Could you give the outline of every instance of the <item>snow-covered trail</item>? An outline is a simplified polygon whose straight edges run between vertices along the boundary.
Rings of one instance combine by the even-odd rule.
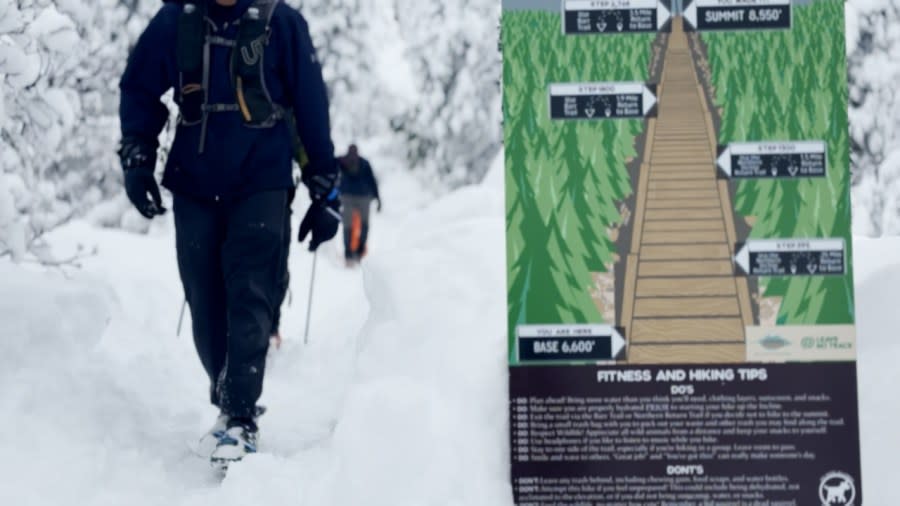
[[[344,269],[337,242],[327,245],[319,258],[310,345],[301,344],[312,256],[295,247],[291,259],[293,303],[285,311],[285,346],[271,358],[263,401],[270,409],[261,422],[263,452],[233,467],[224,482],[218,484],[204,462],[190,454],[187,444],[208,428],[216,413],[206,403],[206,381],[193,349],[187,320],[180,339],[174,335],[182,298],[175,261],[171,225],[157,224],[148,237],[98,229],[77,222],[52,237],[60,254],[74,250],[79,241],[99,252],[66,276],[0,263],[0,413],[6,414],[0,436],[0,505],[145,505],[510,506],[507,471],[504,237],[502,175],[496,166],[484,186],[462,189],[424,208],[399,196],[410,189],[395,185],[385,214],[374,216],[372,252],[363,269]],[[894,364],[900,352],[893,330],[900,325],[900,313],[894,308],[900,275],[900,240],[860,240],[855,245],[860,340],[860,396],[865,492],[870,504],[899,504],[900,492],[893,487],[894,459],[900,448],[900,435],[894,430],[900,411],[893,388],[900,376]]]
[[[334,505],[508,504],[511,499],[506,479],[502,191],[471,187],[424,209],[400,194],[392,200],[388,183],[386,214],[374,216],[371,254],[363,269],[345,269],[338,240],[326,245],[319,255],[309,346],[302,342],[312,256],[294,243],[291,258],[292,304],[284,310],[284,347],[271,355],[262,402],[270,408],[261,421],[261,453],[232,468],[223,483],[216,482],[206,463],[190,454],[187,446],[211,425],[216,413],[206,402],[206,380],[192,346],[189,317],[179,338],[174,335],[183,295],[178,280],[171,223],[156,223],[147,237],[75,223],[53,235],[56,252],[63,256],[81,244],[98,250],[80,270],[63,273],[0,265],[0,412],[8,415],[0,437],[0,504],[159,505],[301,504]],[[395,195],[411,191],[406,182],[394,186]]]
[[[11,414],[12,427],[0,434],[0,446],[14,453],[0,482],[13,477],[10,487],[0,486],[0,502],[12,504],[54,504],[54,498],[77,498],[76,504],[193,504],[191,497],[224,494],[219,490],[203,462],[190,454],[188,447],[215,417],[215,410],[205,403],[207,384],[192,346],[189,316],[179,338],[174,334],[182,299],[170,233],[147,238],[111,231],[97,231],[82,223],[64,229],[55,239],[60,245],[86,236],[99,250],[69,282],[57,274],[35,275],[15,288],[18,298],[2,298],[0,313],[24,315],[24,333],[12,328],[1,350],[10,361],[3,367],[0,411]],[[360,272],[337,268],[327,258],[328,250],[319,264],[319,281],[310,346],[301,345],[304,317],[309,275],[309,254],[294,254],[293,304],[285,312],[286,345],[272,356],[263,400],[271,409],[262,422],[265,457],[253,465],[264,467],[257,486],[240,488],[262,500],[290,497],[278,485],[280,475],[295,497],[299,497],[298,477],[307,475],[302,456],[312,454],[327,441],[353,377],[355,340],[369,312]],[[236,481],[244,472],[235,467]]]

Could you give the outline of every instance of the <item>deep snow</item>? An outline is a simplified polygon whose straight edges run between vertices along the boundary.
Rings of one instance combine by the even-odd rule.
[[[99,251],[80,270],[46,271],[0,263],[0,412],[8,414],[0,438],[0,504],[159,505],[301,504],[336,505],[508,504],[512,501],[506,479],[506,411],[502,192],[495,186],[461,190],[424,209],[416,201],[422,194],[408,178],[382,178],[386,213],[374,216],[371,254],[362,269],[346,270],[337,240],[320,251],[309,346],[302,343],[312,255],[295,246],[291,256],[292,304],[285,308],[283,349],[272,354],[262,403],[270,408],[261,421],[261,453],[232,468],[220,486],[204,462],[190,454],[188,446],[213,422],[216,412],[206,404],[205,377],[193,350],[187,318],[181,337],[174,336],[182,297],[177,275],[170,218],[154,224],[148,237],[75,223],[53,234],[52,241],[60,257],[76,250],[79,243]]]
[[[74,223],[51,237],[58,252],[74,251],[79,242],[99,250],[80,270],[49,271],[0,263],[0,411],[6,415],[0,435],[0,505],[239,505],[506,506],[513,502],[507,480],[504,226],[501,164],[496,163],[484,185],[462,189],[426,207],[413,200],[413,182],[398,176],[384,181],[386,213],[374,216],[372,253],[362,269],[345,270],[336,240],[325,247],[320,257],[309,346],[301,344],[312,256],[295,247],[291,256],[292,304],[285,309],[285,346],[272,356],[263,401],[271,409],[261,422],[262,452],[235,466],[220,485],[203,462],[190,454],[187,445],[211,424],[216,413],[205,404],[206,384],[190,340],[188,321],[180,338],[174,335],[181,299],[169,219],[154,224],[148,237]],[[893,308],[900,280],[899,239],[862,239],[855,243],[860,349],[860,382],[865,493],[873,505],[900,504],[900,491],[893,484],[900,437],[894,429],[900,413],[894,388],[900,377],[895,361],[900,352],[893,330],[900,327],[900,313]]]

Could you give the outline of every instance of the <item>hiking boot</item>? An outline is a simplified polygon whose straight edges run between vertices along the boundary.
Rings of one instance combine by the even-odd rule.
[[[212,453],[210,459],[213,466],[226,468],[230,464],[241,460],[248,455],[257,452],[258,428],[254,420],[246,418],[229,418],[224,434],[218,440],[217,446]]]
[[[225,414],[224,412],[220,412],[213,425],[199,440],[196,453],[201,456],[208,457],[214,452],[220,440],[226,433],[230,419],[229,415]],[[253,421],[254,425],[258,419],[266,412],[265,406],[256,406],[254,414]]]

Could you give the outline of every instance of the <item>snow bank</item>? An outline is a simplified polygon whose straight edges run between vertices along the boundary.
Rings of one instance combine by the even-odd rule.
[[[366,292],[371,304],[370,318],[359,340],[359,369],[334,438],[339,470],[332,478],[329,505],[364,504],[389,506],[435,504],[457,505],[510,503],[507,469],[507,394],[504,319],[505,303],[503,193],[494,187],[483,186],[456,192],[401,225],[398,229],[417,231],[394,243],[395,249],[372,257],[365,271]]]
[[[82,354],[96,345],[109,321],[111,308],[115,304],[110,294],[102,284],[81,278],[69,280],[59,272],[33,272],[5,263],[0,263],[0,279],[4,280],[0,301],[0,360],[0,370],[7,374],[45,362],[58,362],[74,355]]]
[[[858,379],[859,385],[864,491],[869,504],[900,504],[900,490],[896,485],[897,472],[894,463],[900,450],[900,436],[895,428],[900,417],[900,408],[895,387],[900,381],[897,361],[900,356],[900,344],[894,331],[900,327],[900,314],[897,310],[897,293],[900,286],[900,266],[897,262],[900,245],[900,238],[858,239],[854,242],[857,300],[857,325],[859,340],[859,360]]]

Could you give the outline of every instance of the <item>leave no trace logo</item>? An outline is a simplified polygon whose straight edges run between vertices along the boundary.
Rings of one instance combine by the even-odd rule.
[[[832,471],[823,476],[820,482],[819,491],[819,496],[823,506],[853,506],[856,496],[856,487],[853,478],[846,473],[837,471]]]
[[[822,336],[806,336],[802,339],[801,344],[804,349],[840,350],[851,349],[854,343],[842,339],[838,336],[834,335],[824,335]]]

